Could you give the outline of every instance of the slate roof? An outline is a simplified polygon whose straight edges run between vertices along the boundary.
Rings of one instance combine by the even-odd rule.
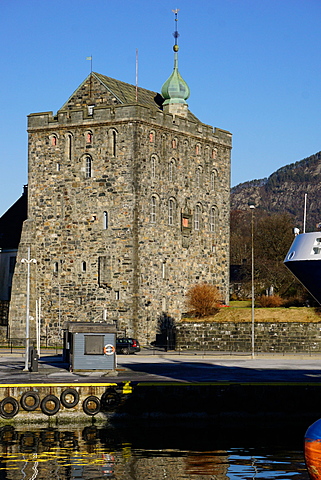
[[[92,71],[91,75],[95,77],[118,101],[120,104],[129,105],[136,104],[136,86]],[[138,104],[162,110],[162,105],[164,101],[163,97],[158,93],[138,86]],[[188,120],[199,123],[199,119],[188,110]],[[70,100],[68,99],[60,110],[63,110]],[[88,81],[89,76],[84,81],[82,85]],[[74,95],[74,92],[70,98]]]
[[[123,82],[104,75],[93,72],[93,74],[122,104],[136,104],[136,86],[134,85]],[[138,104],[145,105],[151,107],[156,107],[160,108],[163,102],[163,98],[159,93],[155,92],[139,87],[138,88]]]
[[[18,248],[20,240],[22,228],[22,224],[27,217],[27,188],[25,187],[23,195],[0,217],[0,248],[7,249],[5,248],[14,249]]]

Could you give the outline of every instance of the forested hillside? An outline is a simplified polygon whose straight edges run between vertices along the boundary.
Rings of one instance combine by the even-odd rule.
[[[295,225],[302,229],[303,221],[304,199],[305,194],[307,194],[307,216],[306,231],[314,230],[317,224],[321,222],[321,212],[320,208],[321,196],[321,151],[311,156],[295,163],[284,166],[272,174],[267,178],[249,181],[238,185],[232,188],[231,193],[231,210],[248,210],[248,202],[253,202],[258,210],[257,215],[266,213],[273,214],[283,214],[288,213],[293,217]]]

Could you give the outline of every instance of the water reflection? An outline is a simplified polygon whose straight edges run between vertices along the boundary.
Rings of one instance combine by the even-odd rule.
[[[84,480],[111,478],[121,480],[183,480],[192,479],[196,480],[271,479],[286,479],[307,480],[308,476],[304,464],[302,451],[276,446],[265,438],[261,438],[261,444],[265,443],[264,447],[248,446],[245,435],[233,434],[221,435],[212,428],[162,427],[139,425],[129,427],[125,425],[115,427],[111,426],[98,427],[94,425],[71,429],[67,427],[52,428],[34,428],[30,429],[7,426],[0,428],[0,480],[33,480],[37,479]]]

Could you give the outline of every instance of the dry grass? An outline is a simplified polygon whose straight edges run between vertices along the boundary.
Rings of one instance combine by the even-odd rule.
[[[321,312],[314,308],[310,307],[295,307],[285,308],[280,307],[278,308],[255,308],[255,322],[266,322],[275,323],[279,322],[316,323],[321,323]],[[236,323],[251,322],[251,308],[237,307],[223,307],[216,315],[209,317],[205,317],[201,319],[193,318],[185,318],[181,321],[188,322],[212,322],[219,323],[232,322]]]

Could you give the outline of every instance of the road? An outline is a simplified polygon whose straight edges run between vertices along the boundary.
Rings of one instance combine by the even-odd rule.
[[[117,372],[96,371],[84,372],[70,372],[67,365],[62,362],[61,356],[48,352],[41,357],[38,372],[25,372],[23,354],[2,352],[0,358],[0,384],[41,383],[71,383],[122,382],[129,380],[135,382],[175,382],[254,383],[268,382],[295,383],[321,383],[321,356],[289,356],[261,355],[254,358],[244,355],[236,356],[211,354],[203,355],[199,353],[191,354],[179,354],[175,352],[166,352],[144,350],[138,354],[132,355],[117,355]]]

